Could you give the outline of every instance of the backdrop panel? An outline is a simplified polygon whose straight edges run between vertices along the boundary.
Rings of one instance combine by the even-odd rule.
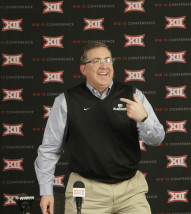
[[[79,56],[82,46],[93,41],[102,41],[109,45],[116,60],[114,65],[115,73],[115,80],[134,86],[143,91],[153,107],[166,132],[166,137],[160,147],[148,147],[140,138],[140,147],[142,151],[142,160],[140,164],[141,170],[145,175],[149,185],[148,198],[153,214],[191,214],[191,195],[190,191],[191,183],[190,157],[191,137],[191,88],[190,84],[191,76],[191,18],[190,14],[191,4],[190,0],[144,0],[135,1],[121,0],[76,0],[64,1],[0,0],[0,52],[0,82],[1,86],[0,95],[0,144],[0,176],[1,180],[0,209],[2,214],[19,213],[14,197],[22,193],[35,196],[32,213],[40,213],[39,203],[40,199],[38,185],[34,169],[34,161],[37,155],[37,148],[41,143],[46,123],[56,96],[63,92],[64,88],[69,88],[85,80],[79,69]],[[63,213],[64,207],[64,194],[68,176],[68,154],[64,149],[62,158],[58,162],[55,174],[54,189],[56,201],[55,214]]]

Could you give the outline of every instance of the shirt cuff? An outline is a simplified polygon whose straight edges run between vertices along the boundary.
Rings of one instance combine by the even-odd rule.
[[[149,114],[147,118],[144,122],[139,122],[140,126],[142,127],[145,132],[152,130],[154,125],[154,121],[149,117]]]
[[[40,192],[40,196],[47,195],[53,195],[53,185],[49,183],[45,184],[39,184]]]

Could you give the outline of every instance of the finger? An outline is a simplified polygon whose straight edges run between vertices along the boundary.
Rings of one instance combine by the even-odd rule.
[[[53,214],[54,204],[55,203],[50,202],[49,211],[50,214]]]
[[[133,104],[135,102],[133,101],[128,99],[122,98],[120,98],[120,101],[125,102],[127,104]]]
[[[47,207],[47,205],[42,205],[41,208],[43,214],[48,214]]]
[[[137,97],[135,93],[133,93],[133,98],[135,102],[140,103],[142,102],[137,98]]]

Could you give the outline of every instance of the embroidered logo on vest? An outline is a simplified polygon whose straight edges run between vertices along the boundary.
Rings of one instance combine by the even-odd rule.
[[[118,107],[113,107],[113,110],[116,111],[126,111],[126,107],[123,107],[123,104],[118,104]]]

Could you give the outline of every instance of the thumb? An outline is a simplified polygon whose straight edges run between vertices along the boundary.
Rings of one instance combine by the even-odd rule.
[[[135,93],[133,93],[133,98],[135,102],[140,103],[142,102],[137,98],[137,97]]]

